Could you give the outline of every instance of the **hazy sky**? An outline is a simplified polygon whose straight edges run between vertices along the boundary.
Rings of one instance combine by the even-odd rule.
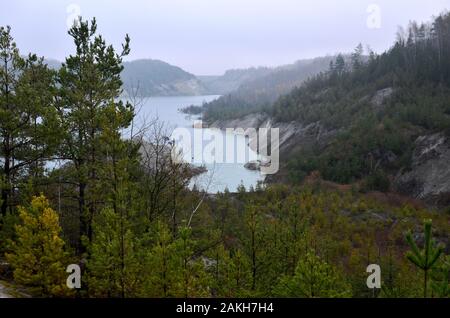
[[[398,25],[407,25],[409,20],[428,21],[431,17],[446,9],[450,9],[450,0],[248,0],[70,0],[23,0],[3,1],[0,10],[0,25],[11,25],[15,39],[22,53],[31,51],[43,56],[61,60],[74,50],[71,40],[67,33],[67,23],[80,10],[83,17],[88,18],[96,16],[100,31],[110,43],[119,46],[125,34],[129,33],[131,37],[132,52],[129,59],[146,58],[161,59],[198,75],[221,74],[227,69],[254,66],[272,66],[290,63],[299,59],[351,51],[360,42],[369,45],[376,51],[383,51],[392,44]]]

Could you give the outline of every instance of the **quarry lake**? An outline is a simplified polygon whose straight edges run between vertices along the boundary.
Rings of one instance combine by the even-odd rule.
[[[195,185],[198,189],[205,190],[210,193],[223,192],[226,188],[231,192],[236,192],[237,188],[242,184],[248,189],[252,186],[256,186],[259,181],[264,181],[264,176],[258,171],[247,170],[244,166],[246,162],[256,159],[257,155],[249,148],[247,138],[242,135],[228,133],[222,130],[205,128],[205,129],[194,128],[194,123],[198,122],[200,116],[194,115],[188,115],[180,112],[180,109],[193,105],[200,106],[205,102],[209,102],[220,97],[216,95],[211,95],[207,96],[160,97],[151,97],[146,99],[143,103],[140,111],[137,116],[137,124],[145,120],[148,121],[157,118],[160,123],[164,123],[165,127],[170,133],[179,128],[190,132],[192,136],[202,136],[202,138],[193,137],[191,142],[178,144],[179,148],[182,149],[184,160],[198,166],[205,166],[208,171],[205,173],[194,178],[191,183],[191,187]],[[216,139],[219,137],[223,139],[223,150],[218,153],[230,151],[229,146],[234,148],[235,160],[216,160],[211,157],[211,152],[207,150],[209,141]],[[242,145],[245,145],[245,162],[236,158],[243,153]],[[209,139],[211,135],[215,135],[214,139]],[[213,156],[218,150],[212,152]],[[229,141],[234,141],[231,145]],[[238,145],[241,145],[238,150]]]

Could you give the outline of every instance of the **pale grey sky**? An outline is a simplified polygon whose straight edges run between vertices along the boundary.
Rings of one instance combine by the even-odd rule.
[[[406,26],[410,20],[427,21],[433,16],[450,7],[450,0],[248,0],[46,0],[11,0],[1,4],[0,25],[11,25],[15,39],[23,54],[31,51],[43,56],[61,60],[74,50],[67,32],[67,21],[80,9],[82,17],[88,18],[96,16],[100,31],[108,41],[119,47],[126,32],[131,36],[132,53],[128,59],[147,58],[160,59],[198,75],[220,74],[228,69],[255,66],[272,66],[291,63],[299,59],[351,51],[360,42],[369,45],[376,51],[380,52],[388,48],[394,40],[398,25]],[[368,24],[376,27],[380,21],[379,28],[369,28]]]

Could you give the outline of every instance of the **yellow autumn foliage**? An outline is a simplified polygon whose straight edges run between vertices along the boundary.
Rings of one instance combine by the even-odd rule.
[[[21,223],[15,227],[17,237],[10,245],[10,252],[5,255],[7,260],[13,268],[14,278],[16,282],[29,288],[31,292],[46,296],[70,296],[71,292],[66,285],[66,276],[65,269],[68,264],[68,255],[64,250],[64,240],[60,237],[61,229],[57,213],[51,208],[47,199],[43,195],[32,198],[32,204],[28,207],[19,207],[19,214]]]

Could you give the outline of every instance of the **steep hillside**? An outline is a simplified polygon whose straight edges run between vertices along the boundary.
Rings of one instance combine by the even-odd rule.
[[[227,119],[238,118],[252,112],[264,110],[268,107],[280,96],[289,92],[295,87],[301,85],[304,81],[310,77],[328,69],[330,63],[334,57],[323,57],[309,60],[301,60],[291,65],[286,65],[271,69],[266,73],[241,83],[237,89],[206,105],[205,106],[204,120],[212,122],[218,119]]]
[[[258,68],[238,69],[226,71],[224,75],[220,76],[197,76],[202,82],[208,89],[208,90],[214,94],[222,95],[227,94],[239,88],[240,85],[246,82],[259,78],[268,74],[273,70],[265,67],[260,67]]]
[[[329,70],[307,81],[303,85],[277,100],[273,106],[266,109],[264,114],[247,116],[262,119],[258,122],[249,126],[280,127],[282,140],[281,155],[282,168],[279,174],[271,179],[302,183],[310,173],[319,174],[323,179],[342,184],[351,184],[363,191],[393,191],[420,199],[430,204],[444,206],[450,204],[450,166],[449,155],[450,133],[450,28],[450,14],[444,14],[428,24],[418,25],[412,22],[407,32],[399,35],[398,39],[391,49],[380,55],[370,53],[370,58],[366,62],[360,47],[353,54],[350,63],[339,57],[332,64]],[[226,125],[231,122],[215,122],[216,127]],[[233,122],[233,125],[246,124]]]
[[[204,86],[194,75],[187,72],[180,68],[158,60],[144,59],[146,60],[138,60],[124,63],[124,69],[122,73],[122,78],[125,89],[137,89],[140,95],[147,96],[170,96],[193,95],[201,95],[209,92]]]

